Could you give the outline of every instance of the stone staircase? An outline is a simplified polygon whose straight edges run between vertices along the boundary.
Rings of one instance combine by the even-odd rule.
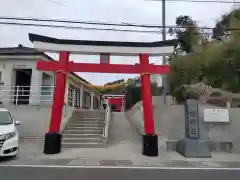
[[[101,148],[103,145],[103,134],[105,123],[105,111],[101,110],[78,110],[73,113],[73,114],[65,128],[63,132],[63,136],[62,147],[65,148]]]

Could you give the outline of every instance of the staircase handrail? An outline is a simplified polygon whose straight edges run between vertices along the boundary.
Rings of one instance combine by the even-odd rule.
[[[103,135],[105,141],[104,144],[107,142],[109,129],[110,127],[111,113],[111,105],[110,107],[109,103],[106,104],[105,115],[105,125]]]

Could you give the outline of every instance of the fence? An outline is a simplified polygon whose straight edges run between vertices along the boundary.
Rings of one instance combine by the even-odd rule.
[[[103,146],[107,143],[109,132],[109,131],[111,124],[112,112],[111,107],[109,103],[106,104],[105,115],[105,125],[103,133],[104,143],[103,141]]]
[[[22,104],[33,104],[37,105],[44,104],[52,104],[53,96],[53,94],[55,86],[37,86],[33,87],[27,86],[2,86],[0,89],[0,103],[5,104],[5,103],[17,105]],[[76,93],[74,89],[69,88],[67,97],[68,105],[76,106]]]

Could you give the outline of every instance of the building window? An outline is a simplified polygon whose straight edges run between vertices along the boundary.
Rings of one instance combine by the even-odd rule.
[[[75,99],[73,99],[77,97],[73,97],[77,95],[75,94],[74,93],[74,92],[76,88],[70,84],[68,90],[68,105],[73,105],[73,102],[75,105],[75,101],[74,103]]]
[[[90,108],[91,106],[91,97],[90,93],[89,93],[85,91],[84,90],[83,97],[83,106],[86,108]]]

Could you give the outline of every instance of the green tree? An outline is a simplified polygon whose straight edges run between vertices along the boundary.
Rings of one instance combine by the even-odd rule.
[[[222,15],[217,22],[214,28],[213,29],[213,35],[212,37],[213,39],[222,40],[227,37],[229,37],[229,36],[231,32],[231,28],[233,27],[230,27],[231,25],[232,18],[233,16],[238,19],[240,18],[240,8],[236,9],[234,9],[234,10],[228,13]]]
[[[233,92],[240,92],[240,49],[239,51],[240,43],[240,24],[240,19],[237,11],[235,15],[234,13],[230,16],[229,23],[229,27],[228,38],[224,38],[221,41],[217,40],[208,41],[200,51],[191,52],[187,54],[174,58],[170,63],[171,67],[171,72],[169,76],[170,80],[171,88],[172,92],[180,86],[182,85],[195,83],[202,82],[215,88],[219,88]]]
[[[124,83],[124,79],[120,79],[118,80],[114,80],[116,81],[106,83],[105,85],[111,85]]]
[[[173,29],[170,29],[170,33],[173,35],[175,35],[179,42],[179,45],[175,48],[175,52],[173,54],[174,57],[180,53],[185,53],[194,52],[198,45],[199,45],[201,34],[198,27],[197,26],[196,22],[189,16],[184,15],[186,16],[184,16],[180,16],[176,18],[176,25],[177,27]]]

